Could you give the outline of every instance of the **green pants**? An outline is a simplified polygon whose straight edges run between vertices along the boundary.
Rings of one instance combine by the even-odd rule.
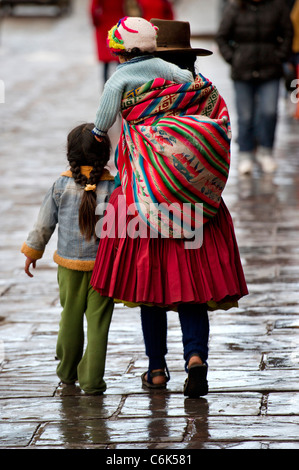
[[[57,368],[57,375],[63,383],[71,384],[78,380],[81,389],[90,394],[106,391],[106,384],[103,377],[104,375],[108,335],[114,304],[111,298],[103,297],[91,287],[90,282],[92,272],[77,271],[58,266],[58,281],[60,293],[60,301],[63,308],[60,321],[56,352],[57,358],[60,361]],[[84,354],[84,313],[86,317],[87,329],[87,344]]]

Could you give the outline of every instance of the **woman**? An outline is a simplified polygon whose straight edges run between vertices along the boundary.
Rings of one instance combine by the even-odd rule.
[[[220,52],[224,58],[231,66],[231,75],[234,84],[238,119],[239,168],[240,174],[248,174],[252,173],[255,156],[263,171],[271,173],[276,169],[276,163],[273,157],[273,150],[277,118],[277,109],[280,79],[283,75],[283,63],[287,61],[291,53],[292,35],[292,27],[288,5],[284,0],[231,0],[227,2],[219,29],[216,37]]]
[[[121,183],[112,194],[105,221],[107,228],[101,234],[97,259],[91,283],[103,295],[116,298],[127,304],[141,305],[141,316],[146,352],[149,358],[149,370],[142,375],[142,384],[150,388],[165,387],[169,377],[165,359],[166,352],[167,310],[177,310],[181,321],[185,361],[188,374],[184,389],[184,395],[196,397],[208,393],[207,370],[209,326],[208,309],[227,308],[236,305],[237,300],[248,293],[240,260],[231,217],[221,197],[226,181],[229,164],[229,119],[224,101],[214,86],[204,77],[199,74],[191,84],[177,85],[157,79],[131,92],[123,102],[123,131],[118,148],[118,167]],[[156,53],[166,58],[171,58],[184,68],[194,69],[194,59],[199,55],[209,55],[210,51],[190,48],[190,23],[176,21],[150,20],[159,27]],[[176,211],[168,215],[162,214],[152,221],[146,208],[156,201],[161,205],[167,201],[175,201]],[[183,201],[190,201],[190,219],[182,239],[178,219]],[[202,243],[194,244],[196,236],[187,243],[185,239],[197,233],[195,229],[201,214]],[[195,212],[196,201],[202,201],[203,212]],[[169,221],[170,233],[166,233]]]

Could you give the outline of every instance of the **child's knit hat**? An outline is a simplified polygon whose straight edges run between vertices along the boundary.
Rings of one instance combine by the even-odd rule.
[[[156,37],[158,28],[143,18],[137,17],[123,17],[108,33],[107,44],[114,54],[120,54],[125,51],[130,52],[134,47],[138,48],[143,52],[154,52],[156,48]]]

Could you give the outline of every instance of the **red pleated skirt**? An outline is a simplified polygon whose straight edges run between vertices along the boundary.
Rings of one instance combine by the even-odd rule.
[[[175,309],[179,303],[208,303],[211,309],[222,308],[226,309],[237,305],[237,301],[248,293],[235,235],[232,219],[228,210],[222,201],[216,216],[204,225],[202,246],[195,249],[185,249],[184,240],[167,238],[151,238],[108,236],[100,239],[98,251],[91,281],[92,287],[103,295],[108,296],[128,304],[148,304]],[[121,186],[112,193],[109,202],[106,217],[112,216],[117,223],[119,216],[118,197],[122,195]],[[126,214],[125,224],[129,223],[133,216]]]

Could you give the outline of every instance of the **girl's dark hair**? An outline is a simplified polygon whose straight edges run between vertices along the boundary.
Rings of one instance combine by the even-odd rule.
[[[103,137],[102,142],[97,141],[92,133],[95,124],[90,123],[79,125],[70,132],[67,139],[67,158],[69,162],[72,175],[76,183],[82,187],[82,199],[79,210],[79,225],[82,235],[89,241],[95,234],[95,226],[98,219],[95,213],[97,202],[96,191],[84,191],[85,184],[97,185],[100,180],[104,169],[110,158],[111,145],[108,136]],[[90,173],[89,178],[81,173],[80,167],[86,165],[94,167]]]

